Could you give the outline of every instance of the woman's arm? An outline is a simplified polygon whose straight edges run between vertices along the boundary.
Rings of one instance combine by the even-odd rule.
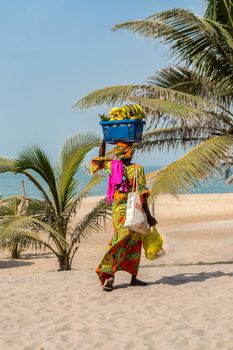
[[[147,197],[145,198],[144,198],[142,206],[146,214],[147,218],[147,219],[149,226],[154,226],[158,223],[156,219],[151,215],[148,205],[147,201]]]
[[[111,173],[111,160],[106,157],[105,156],[105,152],[106,144],[104,140],[103,140],[99,148],[99,156],[91,160],[90,170],[91,174],[93,174],[104,169],[105,169],[108,174],[110,175]]]
[[[104,157],[105,156],[106,144],[104,140],[105,139],[103,139],[99,149],[99,157]]]

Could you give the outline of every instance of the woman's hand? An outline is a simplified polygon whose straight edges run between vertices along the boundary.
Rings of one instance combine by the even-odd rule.
[[[156,221],[158,220],[154,219],[156,218],[150,215],[148,215],[147,218],[148,223],[150,227],[154,226],[159,223]]]
[[[145,200],[143,202],[142,206],[145,212],[147,217],[147,221],[150,227],[154,226],[158,223],[156,219],[154,219],[156,218],[152,216],[149,209],[147,201],[147,198],[145,198]]]

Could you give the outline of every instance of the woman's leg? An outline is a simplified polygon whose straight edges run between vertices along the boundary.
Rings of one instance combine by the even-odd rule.
[[[144,286],[148,285],[147,283],[138,279],[137,280],[137,275],[131,275],[131,279],[130,286]]]
[[[107,280],[106,278],[103,288],[104,291],[111,291],[113,290],[114,276],[110,276]]]

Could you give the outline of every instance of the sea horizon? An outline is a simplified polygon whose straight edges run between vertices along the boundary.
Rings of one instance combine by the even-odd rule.
[[[4,173],[0,175],[0,196],[3,197],[13,196],[15,195],[19,196],[23,194],[22,184],[22,180],[24,180],[25,193],[27,197],[36,198],[40,198],[40,193],[30,181],[24,176],[20,174]],[[229,193],[233,193],[233,185],[227,185],[223,178],[212,177],[200,183],[200,185],[195,189],[190,190],[188,193],[193,194]],[[107,181],[108,177],[107,175],[103,177],[103,181],[89,192],[88,196],[92,196],[105,195],[107,188]],[[91,177],[84,168],[77,173],[78,184],[81,191],[90,178]],[[155,170],[161,169],[163,166],[144,166],[145,172],[147,174]]]

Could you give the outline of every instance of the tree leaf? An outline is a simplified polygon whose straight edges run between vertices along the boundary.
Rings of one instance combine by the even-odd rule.
[[[190,188],[195,188],[199,182],[217,171],[220,163],[227,155],[233,145],[233,135],[223,135],[206,141],[194,148],[178,160],[172,163],[158,172],[150,173],[148,178],[152,185],[152,195],[155,195],[168,193],[173,195],[177,195],[180,193],[188,192]]]

